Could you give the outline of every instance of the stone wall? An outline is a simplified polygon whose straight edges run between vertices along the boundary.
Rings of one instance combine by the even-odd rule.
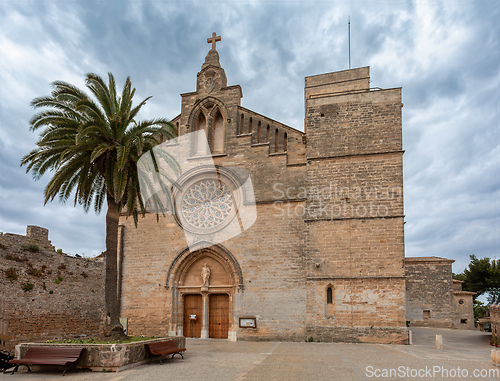
[[[0,233],[0,242],[7,244],[18,246],[29,245],[36,245],[47,250],[55,251],[54,247],[51,243],[48,238],[48,229],[38,226],[28,225],[26,231],[26,236],[10,233]]]
[[[410,322],[411,326],[420,326],[445,327],[449,328],[453,327],[453,295],[452,266],[453,260],[435,257],[409,257],[405,259],[406,285],[406,319]]]
[[[8,234],[0,235],[0,286],[2,290],[0,302],[0,332],[1,348],[11,350],[20,342],[71,339],[81,335],[98,336],[102,317],[102,308],[104,304],[104,282],[103,263],[85,258],[76,258],[54,252],[53,247],[48,244],[48,230],[37,227],[29,227],[27,236]],[[39,249],[25,246],[29,244],[37,244]]]
[[[248,230],[216,245],[215,251],[226,253],[219,256],[188,248],[184,233],[177,220],[170,213],[158,220],[149,214],[135,227],[130,219],[120,218],[123,228],[121,316],[128,318],[130,334],[157,335],[183,335],[183,303],[187,294],[203,294],[203,314],[209,310],[209,294],[224,293],[229,296],[229,338],[241,340],[303,340],[310,337],[327,341],[365,341],[401,343],[407,340],[405,321],[404,227],[402,160],[401,89],[373,90],[369,88],[369,67],[306,78],[306,134],[240,106],[242,92],[240,86],[229,86],[216,51],[210,51],[197,77],[197,92],[182,94],[181,114],[174,119],[181,135],[205,128],[209,145],[219,147],[217,153],[211,157],[218,167],[244,169],[251,174],[258,219]],[[202,288],[196,276],[204,254],[214,269],[226,268],[228,284]],[[192,164],[205,158],[198,145],[191,143],[189,160]],[[238,322],[241,317],[255,318],[258,326],[250,328],[239,327]],[[223,142],[214,142],[221,115],[223,120]],[[213,242],[217,233],[207,233],[199,241]],[[327,304],[326,293],[329,286],[333,291],[333,302]]]
[[[492,343],[500,345],[500,305],[490,305],[489,310],[491,325],[492,339]]]
[[[305,220],[307,224],[306,243],[308,294],[307,334],[314,339],[342,341],[367,341],[401,343],[407,340],[405,324],[404,249],[404,221],[402,164],[401,89],[371,90],[369,86],[369,67],[314,76],[305,78],[307,154],[307,186],[311,191],[307,198]],[[327,292],[332,292],[332,300],[327,300]]]

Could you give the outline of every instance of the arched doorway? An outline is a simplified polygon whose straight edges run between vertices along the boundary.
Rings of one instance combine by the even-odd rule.
[[[194,251],[185,250],[179,254],[170,267],[167,279],[167,287],[172,289],[172,317],[169,331],[171,335],[206,338],[216,338],[236,340],[234,312],[234,299],[237,292],[242,289],[242,280],[241,269],[233,256],[220,245],[216,245]]]

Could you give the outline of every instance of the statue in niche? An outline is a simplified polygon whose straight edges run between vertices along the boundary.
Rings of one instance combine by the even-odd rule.
[[[208,286],[209,284],[210,273],[210,269],[207,264],[208,263],[205,263],[203,269],[202,267],[201,275],[203,282],[203,286]]]

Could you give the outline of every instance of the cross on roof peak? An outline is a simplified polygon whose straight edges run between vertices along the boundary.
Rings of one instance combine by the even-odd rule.
[[[213,32],[212,35],[212,37],[207,39],[207,43],[212,43],[212,49],[210,50],[216,50],[216,42],[222,41],[221,40],[221,36],[217,36],[215,32]]]

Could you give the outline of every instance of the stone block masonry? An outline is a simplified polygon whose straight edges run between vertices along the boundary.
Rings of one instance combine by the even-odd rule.
[[[48,229],[29,225],[27,236],[5,233],[0,236],[0,286],[2,290],[0,297],[0,348],[13,351],[15,345],[21,342],[41,342],[47,340],[73,339],[82,335],[89,336],[98,336],[102,319],[102,309],[104,305],[104,263],[86,258],[78,258],[56,253],[48,240]],[[36,244],[40,250],[31,251],[27,249],[29,244]]]
[[[491,305],[489,308],[491,326],[492,338],[492,343],[498,345],[500,345],[500,304],[496,304],[498,305]],[[500,366],[500,362],[499,360],[499,364]]]
[[[210,158],[218,169],[217,178],[220,184],[245,183],[248,176],[227,178],[224,171],[248,174],[252,184],[256,217],[254,224],[223,242],[214,238],[227,225],[211,223],[222,213],[212,212],[224,201],[208,192],[200,192],[195,200],[191,199],[188,210],[198,218],[196,228],[198,246],[187,244],[183,230],[194,229],[177,218],[185,213],[179,201],[172,212],[158,220],[151,214],[140,220],[137,228],[124,217],[120,219],[123,229],[121,316],[128,318],[131,334],[226,338],[232,340],[305,340],[401,343],[408,341],[405,317],[404,229],[401,89],[370,89],[369,67],[313,76],[305,79],[305,133],[241,106],[242,90],[239,85],[229,86],[215,47],[208,54],[197,77],[196,91],[182,94],[181,114],[173,120],[182,135],[198,131],[205,131],[210,151],[194,137],[187,152],[191,164]],[[191,170],[183,173],[179,180],[187,189],[179,192],[178,200],[185,200],[193,184],[203,184],[210,174]],[[246,204],[236,191],[231,197],[234,212],[226,223],[239,220],[238,212]],[[212,284],[201,286],[200,271],[205,262],[214,272]]]

